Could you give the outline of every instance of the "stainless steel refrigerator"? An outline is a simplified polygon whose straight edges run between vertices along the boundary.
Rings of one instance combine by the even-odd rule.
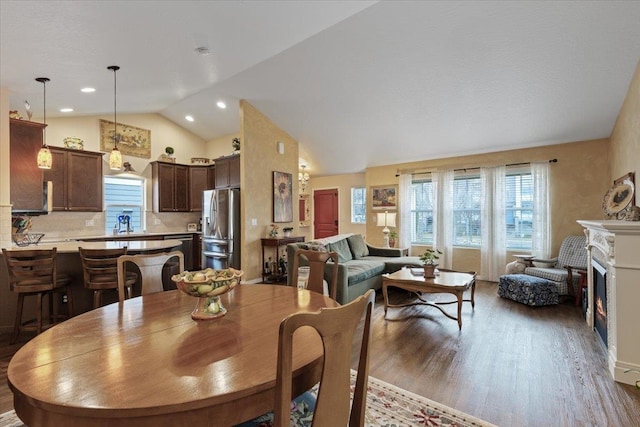
[[[240,270],[241,251],[240,238],[240,189],[218,189],[216,190],[207,190],[203,191],[202,232],[202,268],[222,269],[232,267]]]

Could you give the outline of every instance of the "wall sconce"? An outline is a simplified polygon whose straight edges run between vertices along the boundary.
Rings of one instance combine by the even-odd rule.
[[[114,134],[113,138],[114,142],[114,147],[111,152],[109,158],[109,166],[111,170],[120,170],[122,166],[122,156],[120,152],[117,147],[118,136],[117,131],[117,90],[116,71],[121,68],[118,66],[110,66],[106,69],[112,70],[114,75]]]
[[[306,165],[300,165],[301,171],[299,171],[299,173],[298,177],[301,190],[304,192],[306,188],[306,186],[310,178],[309,174],[305,171],[306,167]]]
[[[383,233],[383,248],[389,248],[389,235],[390,231],[388,227],[396,227],[396,213],[389,213],[387,210],[383,213],[377,213],[377,226],[384,227],[382,231]]]
[[[52,156],[50,151],[46,143],[46,82],[50,81],[50,79],[45,77],[41,77],[34,79],[43,84],[44,97],[43,108],[44,125],[43,132],[43,141],[42,146],[37,155],[37,164],[38,168],[45,169],[51,169],[52,165]]]

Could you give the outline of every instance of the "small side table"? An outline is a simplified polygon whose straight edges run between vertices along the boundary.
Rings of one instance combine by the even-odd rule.
[[[273,259],[277,269],[279,258],[279,248],[290,243],[304,242],[305,238],[303,235],[298,237],[286,237],[264,238],[261,239],[262,249],[262,264],[261,268],[263,272],[262,278],[264,283],[279,283],[286,282],[287,279],[286,272],[271,271],[267,275],[264,267],[267,260],[265,256],[265,248],[273,248],[274,257]]]
[[[516,260],[506,265],[505,274],[522,274],[527,267],[531,267],[534,256],[527,254],[514,254],[515,259]]]

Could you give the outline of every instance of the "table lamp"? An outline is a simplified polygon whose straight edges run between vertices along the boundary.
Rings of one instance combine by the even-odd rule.
[[[394,227],[396,226],[396,213],[389,213],[387,210],[383,213],[377,213],[377,226],[384,227],[382,231],[383,233],[383,248],[389,248],[389,232],[390,234],[389,226]]]

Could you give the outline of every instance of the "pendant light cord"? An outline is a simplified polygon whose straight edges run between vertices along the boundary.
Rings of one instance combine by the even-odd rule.
[[[43,91],[44,95],[43,104],[43,118],[45,127],[43,129],[43,142],[42,146],[45,148],[47,147],[46,140],[46,82],[50,81],[50,79],[46,77],[39,77],[35,79],[35,80],[41,83],[43,83]]]
[[[106,67],[114,72],[114,148],[117,149],[117,138],[118,140],[117,133],[117,82],[116,71],[120,69],[120,67],[118,66],[108,66],[110,67]]]

